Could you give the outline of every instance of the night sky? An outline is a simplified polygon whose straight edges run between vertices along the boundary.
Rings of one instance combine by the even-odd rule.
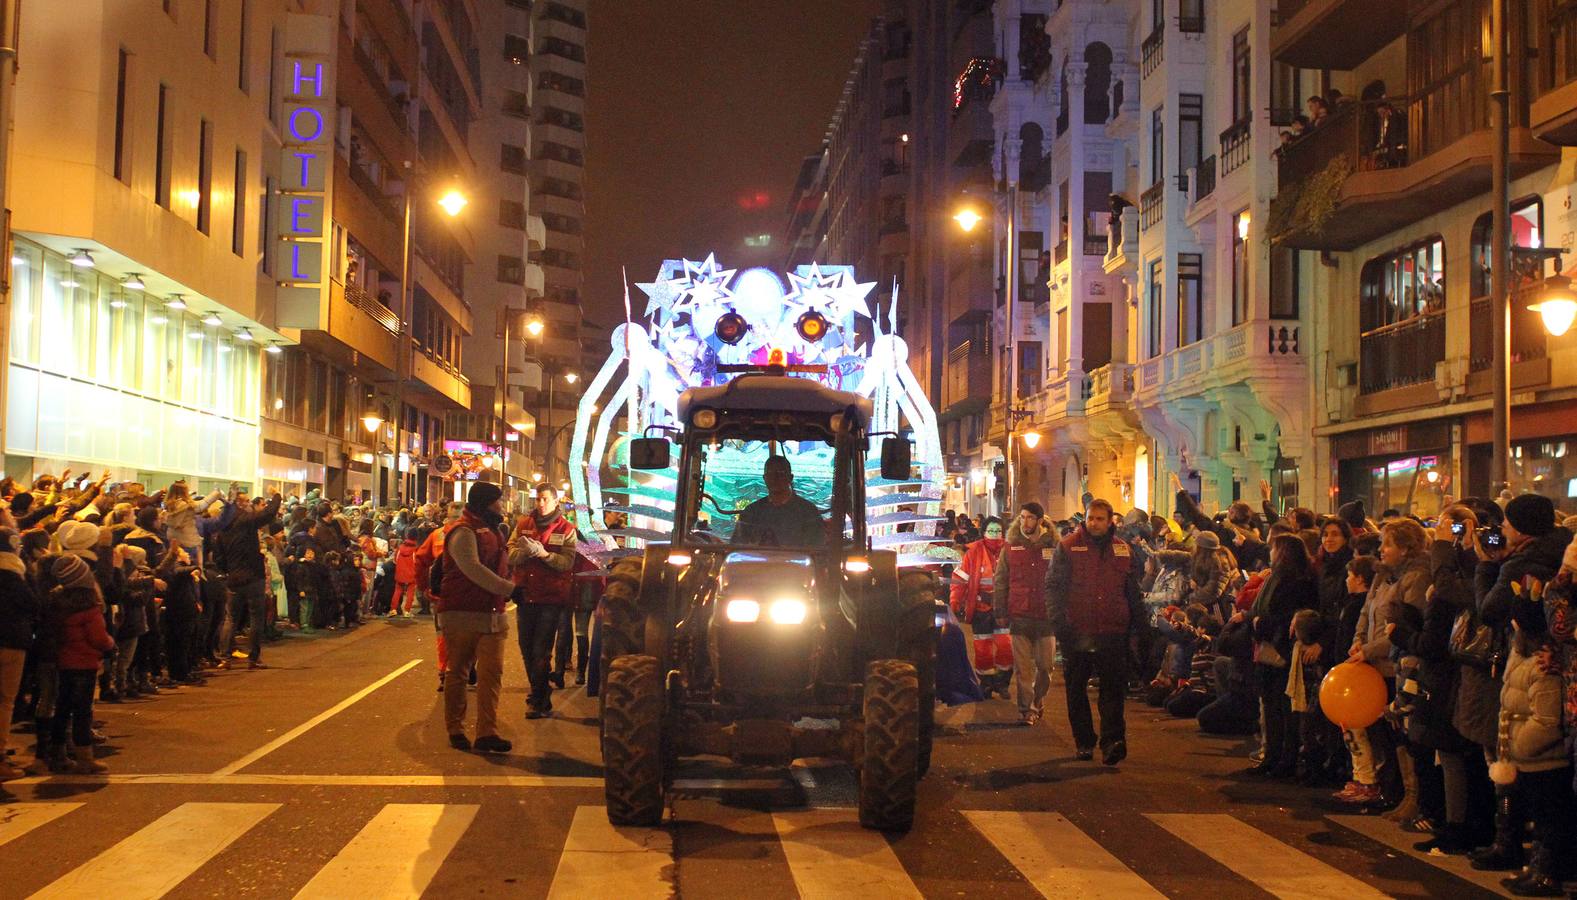
[[[664,257],[702,258],[713,250],[726,265],[780,264],[787,197],[803,158],[817,149],[853,62],[857,45],[882,5],[875,0],[591,0],[588,40],[585,309],[591,319],[607,326],[623,318],[620,266],[628,266],[630,282],[651,281]],[[770,233],[773,246],[767,251],[745,248],[745,237]],[[639,317],[645,296],[632,286],[632,306]]]

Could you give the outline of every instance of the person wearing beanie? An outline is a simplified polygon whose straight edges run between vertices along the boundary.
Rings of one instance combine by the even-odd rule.
[[[0,529],[0,782],[18,777],[23,773],[6,760],[6,747],[12,721],[13,707],[20,685],[27,653],[33,641],[33,624],[40,612],[39,602],[26,576],[26,569],[17,552],[20,545],[19,534],[13,529]]]
[[[116,649],[116,644],[107,631],[102,610],[103,602],[96,579],[88,564],[75,555],[61,554],[51,562],[50,572],[55,585],[49,596],[50,623],[54,628],[58,644],[59,689],[47,753],[52,769],[63,772],[68,725],[74,750],[75,772],[81,774],[101,774],[107,770],[94,760],[92,733],[92,706],[98,673],[103,657]]]
[[[444,702],[445,723],[452,748],[490,753],[506,753],[513,745],[496,734],[496,714],[501,685],[503,648],[509,629],[504,607],[516,586],[506,575],[509,571],[508,553],[499,527],[503,520],[501,488],[487,481],[472,484],[461,518],[443,542],[440,623],[447,645]],[[477,715],[475,743],[466,738],[464,724],[467,702],[467,676],[474,661],[477,672]]]
[[[1367,520],[1364,502],[1360,499],[1347,502],[1338,506],[1337,517],[1345,521],[1354,533],[1367,530]]]

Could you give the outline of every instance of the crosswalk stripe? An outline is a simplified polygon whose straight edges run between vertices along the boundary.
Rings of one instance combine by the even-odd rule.
[[[162,897],[252,827],[281,806],[277,803],[191,803],[182,804],[38,892],[33,898],[115,897],[121,900]]]
[[[773,821],[800,897],[816,900],[823,898],[843,898],[857,893],[863,900],[886,900],[890,898],[917,898],[922,896],[883,835],[861,827],[853,810],[827,808],[773,814]]]
[[[382,898],[420,898],[481,807],[476,804],[386,804],[296,896],[297,900],[329,900],[354,896]]]
[[[1050,812],[966,811],[962,813],[978,832],[997,848],[1045,898],[1071,898],[1099,896],[1105,898],[1159,898],[1164,896],[1064,816]]]
[[[1146,814],[1149,819],[1242,877],[1283,900],[1359,900],[1363,898],[1385,898],[1386,894],[1318,860],[1227,814]]]
[[[1,846],[84,805],[83,803],[57,802],[42,802],[38,803],[21,803],[0,805],[0,844]]]
[[[608,822],[606,809],[599,806],[581,806],[576,809],[548,895],[549,900],[584,900],[588,897],[618,897],[624,900],[673,897],[676,889],[672,834],[666,829],[614,827]]]
[[[1499,883],[1506,873],[1474,870],[1469,864],[1466,856],[1432,855],[1412,850],[1412,844],[1421,840],[1423,836],[1404,831],[1395,823],[1379,817],[1358,815],[1333,815],[1326,817],[1332,822],[1425,863],[1501,896],[1514,896]]]

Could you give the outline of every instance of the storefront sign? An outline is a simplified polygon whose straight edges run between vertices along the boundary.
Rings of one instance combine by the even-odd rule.
[[[1384,455],[1402,452],[1407,449],[1407,430],[1406,425],[1382,429],[1375,429],[1369,433],[1369,455]]]
[[[326,271],[329,210],[327,190],[333,157],[333,126],[336,108],[332,66],[336,25],[331,17],[293,13],[286,20],[283,77],[284,146],[280,167],[280,195],[274,224],[276,278],[279,285],[279,320],[282,327],[319,328]]]

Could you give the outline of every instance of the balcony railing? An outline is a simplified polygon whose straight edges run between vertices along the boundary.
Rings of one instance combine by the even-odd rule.
[[[1513,364],[1545,358],[1547,353],[1547,335],[1539,314],[1527,309],[1528,298],[1513,293],[1510,333],[1510,359]],[[1493,322],[1492,305],[1488,297],[1473,299],[1470,308],[1470,371],[1481,371],[1490,368],[1493,360]]]
[[[1198,202],[1213,193],[1216,185],[1216,156],[1212,155],[1200,161],[1196,168],[1192,184],[1193,190],[1192,198],[1193,202]]]
[[[1164,213],[1164,201],[1166,189],[1166,184],[1164,180],[1153,185],[1142,194],[1140,200],[1140,224],[1141,232],[1146,231],[1161,221]]]
[[[1142,77],[1149,77],[1164,60],[1164,40],[1165,30],[1164,25],[1155,28],[1152,32],[1143,42],[1141,47],[1142,61]]]
[[[1083,237],[1083,255],[1103,257],[1107,252],[1109,241],[1107,234],[1095,233],[1087,230]]]
[[[1233,124],[1221,133],[1220,142],[1221,174],[1228,174],[1249,161],[1251,157],[1251,144],[1252,118],[1245,118]]]
[[[1445,344],[1445,311],[1435,311],[1375,329],[1360,336],[1360,354],[1359,371],[1360,393],[1366,394],[1434,381],[1436,364],[1444,358]]]
[[[400,329],[399,318],[391,311],[364,289],[354,284],[346,284],[344,290],[344,297],[351,306],[366,314],[392,334],[398,334]]]
[[[1068,258],[1069,242],[1065,237],[1054,247],[1053,256],[1053,265],[1062,263]]]
[[[1542,54],[1546,59],[1545,89],[1558,87],[1577,79],[1577,3],[1571,2],[1551,3],[1554,8],[1550,11],[1546,26],[1550,39],[1548,51]]]
[[[1364,171],[1404,166],[1410,160],[1406,134],[1391,135],[1388,128],[1385,143],[1381,144],[1381,131],[1377,103],[1354,103],[1343,104],[1327,116],[1322,124],[1278,151],[1278,180],[1282,185],[1298,182],[1324,171],[1334,160],[1345,159],[1348,171]],[[1391,101],[1400,105],[1403,101]]]
[[[897,218],[883,222],[880,228],[879,233],[884,236],[891,234],[905,233],[909,230],[905,218]]]

